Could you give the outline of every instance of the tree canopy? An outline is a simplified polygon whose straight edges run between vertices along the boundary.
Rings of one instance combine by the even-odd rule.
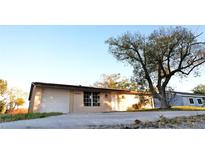
[[[113,37],[109,38],[106,42],[109,46],[109,51],[117,60],[125,62],[129,64],[133,67],[133,70],[135,81],[141,84],[147,85],[147,86],[154,97],[161,101],[161,108],[167,108],[169,105],[166,98],[166,92],[165,90],[171,78],[176,75],[184,76],[188,76],[192,72],[197,72],[200,65],[205,64],[205,42],[197,40],[203,34],[196,34],[189,30],[185,28],[178,26],[179,27],[162,28],[154,31],[148,36],[143,35],[138,33],[132,33],[128,32],[122,35],[117,37]]]
[[[138,89],[138,85],[137,83],[130,80],[124,77],[123,77],[119,74],[110,74],[108,75],[104,74],[101,76],[101,80],[95,83],[94,84],[95,87],[106,88],[122,89],[133,90],[133,91]]]
[[[10,111],[15,109],[16,107],[21,106],[24,104],[26,99],[25,99],[27,95],[28,94],[24,92],[20,89],[16,88],[8,89],[7,81],[5,80],[0,80],[0,114],[2,114],[9,110]]]
[[[205,85],[201,84],[197,86],[192,90],[195,94],[204,94],[205,96]]]

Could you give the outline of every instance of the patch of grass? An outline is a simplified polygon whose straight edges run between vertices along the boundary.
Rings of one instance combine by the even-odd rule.
[[[139,110],[128,109],[127,112],[142,112],[157,111],[205,111],[205,107],[190,106],[172,106],[171,108],[163,109],[158,108],[148,109],[137,109]]]
[[[205,107],[189,106],[175,106],[171,107],[171,110],[179,110],[192,111],[193,110],[194,111],[198,110],[196,111],[205,111]]]
[[[0,115],[0,123],[5,122],[15,121],[20,120],[27,120],[32,119],[43,118],[51,116],[61,115],[64,113],[53,112],[49,112],[51,113],[36,113],[20,114],[14,114],[16,115],[10,114],[4,114]]]
[[[164,109],[154,108],[152,109],[145,109],[133,110],[133,112],[141,112],[154,111],[170,111],[172,109]],[[132,112],[131,110],[130,112]]]

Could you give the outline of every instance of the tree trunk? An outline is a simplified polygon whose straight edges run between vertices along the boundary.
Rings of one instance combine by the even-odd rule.
[[[169,106],[167,102],[168,101],[163,98],[160,99],[161,106],[160,107],[161,109],[165,109],[169,108]]]
[[[164,109],[170,108],[170,106],[168,102],[166,92],[164,87],[162,86],[161,85],[159,89],[160,89],[159,91],[154,94],[153,95],[155,107],[159,108]]]
[[[170,108],[170,107],[167,100],[165,88],[164,90],[163,87],[159,94],[160,95],[159,100],[161,105],[160,108],[164,109],[169,108]]]

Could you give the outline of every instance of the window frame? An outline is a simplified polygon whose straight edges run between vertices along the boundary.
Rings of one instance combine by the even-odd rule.
[[[189,103],[191,104],[195,104],[194,99],[193,98],[189,98]],[[192,100],[192,101],[191,102],[191,100]],[[192,102],[194,103],[191,103]]]
[[[91,94],[91,92],[84,92],[83,95],[83,100],[84,106],[86,106],[87,107],[92,105]]]
[[[199,98],[197,98],[197,102],[198,102],[198,104],[202,105],[203,104],[202,99]],[[200,101],[199,101],[200,100]],[[200,103],[199,103],[200,102]]]
[[[100,107],[100,93],[98,92],[92,92],[84,91],[83,96],[83,101],[84,107]],[[86,94],[88,94],[88,97],[86,97]]]

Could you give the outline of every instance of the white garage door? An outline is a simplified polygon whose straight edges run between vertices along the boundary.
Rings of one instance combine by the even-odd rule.
[[[65,90],[53,89],[45,89],[43,92],[42,99],[39,110],[41,112],[57,112],[68,113],[69,111],[69,91]]]

